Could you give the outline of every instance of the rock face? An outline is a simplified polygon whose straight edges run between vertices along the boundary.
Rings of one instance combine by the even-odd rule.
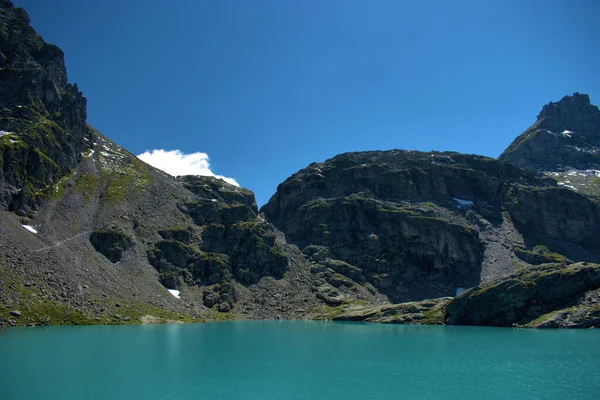
[[[131,237],[125,233],[115,229],[106,229],[95,231],[90,235],[90,242],[97,251],[101,253],[113,263],[120,261],[124,252],[132,246],[133,242]]]
[[[597,227],[596,217],[587,215],[589,210],[597,211],[598,203],[568,190],[555,188],[553,180],[484,157],[449,153],[427,153],[394,150],[385,152],[348,153],[319,164],[313,164],[295,174],[279,186],[277,192],[261,211],[314,261],[357,282],[370,284],[393,302],[414,301],[435,297],[453,296],[459,288],[471,287],[484,280],[501,255],[508,257],[504,272],[509,272],[517,256],[533,252],[533,247],[551,241],[549,254],[568,252],[575,260],[596,249],[593,238]],[[525,194],[556,193],[545,201],[532,199],[524,201]],[[502,230],[498,228],[515,222],[517,229]],[[502,246],[495,246],[499,234],[506,239]],[[586,227],[590,234],[578,233],[577,229]],[[543,222],[532,216],[546,215]]]
[[[568,265],[554,264],[545,264],[535,268],[527,268],[488,284],[465,291],[447,305],[447,320],[448,324],[465,325],[505,326],[522,325],[536,327],[576,327],[581,328],[600,326],[600,268],[598,264],[577,263]]]
[[[579,170],[600,169],[600,110],[590,103],[589,95],[576,93],[572,96],[566,96],[557,103],[550,103],[543,107],[535,123],[513,141],[511,145],[500,155],[499,160],[523,168],[546,171],[559,171],[569,167]]]
[[[50,195],[53,184],[75,166],[89,146],[91,132],[86,125],[86,101],[76,86],[68,83],[62,52],[58,47],[48,44],[30,27],[27,13],[22,8],[14,8],[10,2],[3,0],[0,4],[0,162],[3,172],[0,178],[0,205],[23,214],[38,209],[42,201]]]
[[[526,242],[532,246],[539,245],[545,245],[557,252],[575,260],[599,260],[600,242],[600,202],[564,188],[513,186],[507,196],[506,206],[510,213],[515,224],[523,234]]]
[[[270,276],[281,279],[287,270],[288,260],[282,248],[276,244],[274,229],[270,224],[258,217],[254,195],[248,191],[211,177],[183,177],[179,180],[196,196],[193,200],[179,204],[180,211],[191,218],[192,224],[169,227],[159,231],[161,237],[148,252],[149,262],[159,271],[161,281],[166,287],[177,289],[184,282],[188,285],[205,286],[210,288],[203,296],[204,303],[208,308],[218,304],[220,310],[229,311],[233,306],[236,299],[235,291],[231,283],[235,280],[245,285],[256,283],[264,276]]]

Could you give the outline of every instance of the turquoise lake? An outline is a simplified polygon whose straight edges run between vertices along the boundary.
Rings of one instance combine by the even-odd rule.
[[[27,328],[0,330],[0,400],[40,399],[178,399],[448,399],[600,399],[600,330],[525,330],[494,328],[393,325],[288,321],[240,321],[204,324]]]

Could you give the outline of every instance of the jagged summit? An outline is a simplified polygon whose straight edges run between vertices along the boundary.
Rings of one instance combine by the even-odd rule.
[[[3,173],[0,177],[0,205],[23,214],[39,209],[42,202],[49,196],[52,186],[81,160],[81,154],[88,150],[92,141],[92,131],[86,124],[86,100],[76,86],[68,83],[63,52],[56,46],[46,43],[29,25],[29,17],[23,8],[16,8],[8,1],[2,1],[0,9],[0,163],[3,167]]]
[[[535,123],[522,134],[518,136],[500,156],[498,160],[523,168],[542,171],[561,171],[571,169],[581,170],[600,169],[600,110],[590,103],[589,95],[574,92],[573,96],[566,96],[556,103],[552,102],[544,106]]]
[[[590,139],[598,139],[600,136],[600,110],[596,106],[591,104],[588,94],[575,93],[571,96],[565,96],[558,103],[551,102],[544,106],[537,119],[541,124],[538,128],[547,129],[556,132],[562,132],[565,130],[573,131]]]

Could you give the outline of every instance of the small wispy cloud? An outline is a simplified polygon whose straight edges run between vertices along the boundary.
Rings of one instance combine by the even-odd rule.
[[[214,174],[210,168],[210,161],[209,156],[205,153],[199,152],[188,154],[183,153],[179,150],[173,150],[153,149],[155,150],[145,152],[136,156],[141,160],[173,176],[190,175],[210,176],[222,179],[232,185],[239,186],[238,182],[233,178],[223,176]]]

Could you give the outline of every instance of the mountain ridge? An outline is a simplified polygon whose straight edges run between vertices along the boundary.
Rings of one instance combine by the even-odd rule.
[[[259,318],[372,320],[381,322],[486,324],[489,320],[467,315],[480,300],[483,291],[499,298],[507,279],[550,280],[569,286],[565,273],[584,277],[586,284],[576,290],[555,291],[547,306],[531,309],[531,297],[539,294],[518,285],[519,301],[506,305],[516,312],[496,325],[525,324],[566,307],[585,308],[586,312],[565,311],[544,326],[596,326],[600,323],[595,306],[598,267],[588,262],[600,262],[600,204],[597,199],[563,186],[551,175],[520,168],[521,161],[501,162],[520,151],[517,145],[500,160],[451,152],[422,152],[398,150],[344,153],[323,162],[310,164],[281,183],[272,198],[259,211],[253,193],[215,178],[196,176],[171,177],[145,163],[86,124],[86,100],[75,85],[68,83],[62,50],[45,43],[29,25],[27,13],[5,0],[0,0],[0,165],[0,325],[102,324]],[[582,119],[582,137],[593,137],[595,118],[580,117],[591,112],[586,95],[578,95],[543,108],[538,127],[556,120]],[[180,291],[177,298],[166,289]]]

